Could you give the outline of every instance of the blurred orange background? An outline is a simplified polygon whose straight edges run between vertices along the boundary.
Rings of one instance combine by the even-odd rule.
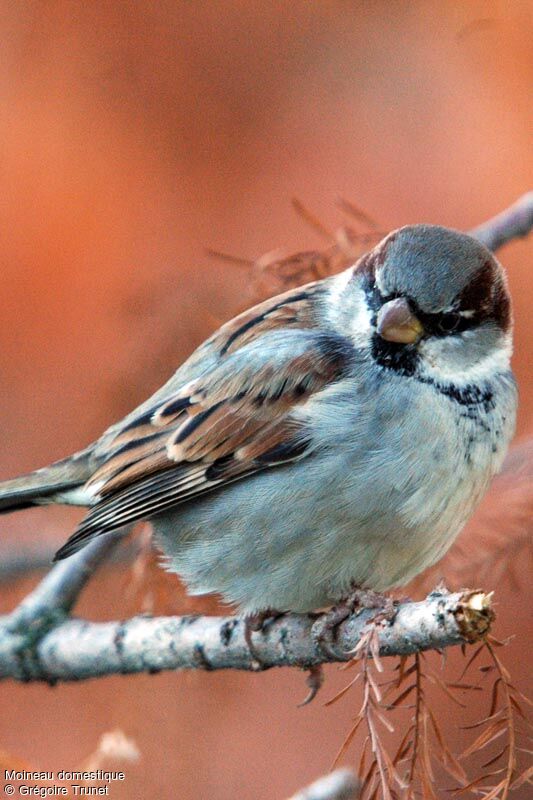
[[[525,0],[450,2],[218,2],[5,2],[0,9],[0,94],[1,416],[0,478],[38,467],[81,447],[154,390],[217,323],[233,315],[250,297],[249,272],[207,256],[207,247],[252,259],[280,246],[290,252],[324,245],[290,207],[296,195],[331,229],[344,222],[333,201],[341,194],[365,209],[386,230],[409,222],[431,222],[467,230],[508,206],[531,184],[532,6]],[[302,674],[285,670],[260,675],[200,673],[114,678],[54,688],[5,684],[1,687],[0,748],[36,769],[73,769],[87,757],[104,731],[120,728],[137,742],[142,759],[126,769],[127,781],[110,789],[114,800],[145,798],[283,798],[328,769],[360,701],[355,692],[327,710],[319,699],[306,709],[295,708],[306,692]],[[508,271],[516,317],[515,369],[521,390],[519,437],[533,434],[532,241],[515,241],[497,254]],[[518,589],[504,577],[498,584],[496,636],[517,635],[504,654],[517,685],[526,690],[529,675],[527,565],[517,564]],[[95,578],[83,597],[78,612],[93,619],[125,617],[141,607],[124,598],[127,568],[109,568]],[[0,519],[2,543],[42,535],[61,541],[75,520],[74,512],[46,508]],[[8,611],[34,584],[37,576],[1,587],[1,611]],[[456,711],[445,698],[436,701],[446,731],[458,742]],[[347,679],[331,666],[324,695],[329,697]],[[175,581],[174,613],[192,608]],[[357,746],[347,754],[346,763],[357,763]],[[515,797],[527,798],[526,786]]]

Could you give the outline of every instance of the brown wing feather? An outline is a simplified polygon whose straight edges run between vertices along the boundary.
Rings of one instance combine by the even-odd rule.
[[[279,395],[275,404],[271,400],[265,414],[260,404],[262,387],[272,395],[274,389],[272,369],[266,364],[260,371],[246,375],[241,372],[234,375],[228,374],[225,364],[228,355],[264,333],[294,323],[300,330],[316,327],[316,304],[326,289],[325,282],[316,282],[270,299],[243,313],[226,323],[190,357],[189,363],[198,359],[205,350],[215,350],[220,356],[219,366],[210,374],[208,386],[204,386],[201,379],[190,382],[177,393],[131,422],[107,444],[103,465],[95,472],[86,487],[99,486],[99,494],[105,496],[122,488],[143,474],[171,467],[176,463],[204,458],[208,462],[228,455],[233,447],[239,447],[258,430],[288,409],[292,405],[291,388],[296,373],[313,369],[313,355],[296,361],[290,366],[287,384],[277,375],[276,389]],[[249,384],[247,395],[239,398],[245,383]],[[163,434],[165,440],[154,438],[155,433]],[[212,407],[222,402],[222,406],[213,412]],[[310,392],[302,392],[300,403]],[[178,444],[179,432],[182,440]]]
[[[193,368],[202,361],[206,352],[216,352],[222,357],[234,351],[263,333],[280,327],[317,328],[317,307],[321,299],[327,292],[330,279],[322,279],[273,297],[243,312],[223,325],[192,353],[183,366]]]
[[[142,415],[117,434],[107,445],[108,455],[86,486],[97,491],[100,499],[57,557],[63,557],[78,549],[92,536],[154,514],[264,468],[302,457],[310,447],[309,434],[291,412],[342,374],[347,360],[347,341],[336,335],[309,331],[303,350],[292,354],[274,368],[271,358],[259,364],[245,359],[235,371],[232,355],[265,332],[295,323],[304,331],[311,326],[309,291],[308,287],[257,307],[255,316],[242,315],[219,331],[216,340],[220,357],[215,367]]]

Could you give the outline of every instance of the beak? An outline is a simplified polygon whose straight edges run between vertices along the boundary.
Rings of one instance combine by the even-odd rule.
[[[380,336],[385,340],[397,343],[408,344],[415,343],[421,337],[424,332],[424,328],[418,318],[412,312],[405,298],[398,298],[385,303],[381,308],[377,316],[377,330]]]

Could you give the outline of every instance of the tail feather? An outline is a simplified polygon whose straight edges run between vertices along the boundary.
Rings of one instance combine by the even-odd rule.
[[[85,451],[44,468],[14,479],[0,482],[0,514],[22,509],[48,502],[53,502],[53,498],[60,493],[74,489],[84,484],[90,476],[89,451]]]

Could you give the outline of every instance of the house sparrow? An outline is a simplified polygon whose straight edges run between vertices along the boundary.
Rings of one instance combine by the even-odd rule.
[[[204,342],[158,392],[84,451],[24,477],[0,484],[0,509],[6,511],[50,502],[89,506],[89,513],[55,558],[65,558],[98,536],[139,519],[151,519],[169,569],[181,575],[192,594],[217,593],[248,615],[271,609],[303,612],[331,605],[357,585],[381,592],[406,583],[445,554],[499,469],[514,430],[517,395],[510,364],[512,341],[510,301],[502,268],[491,253],[471,236],[438,226],[416,225],[395,230],[345,272],[281,294],[235,317]]]

